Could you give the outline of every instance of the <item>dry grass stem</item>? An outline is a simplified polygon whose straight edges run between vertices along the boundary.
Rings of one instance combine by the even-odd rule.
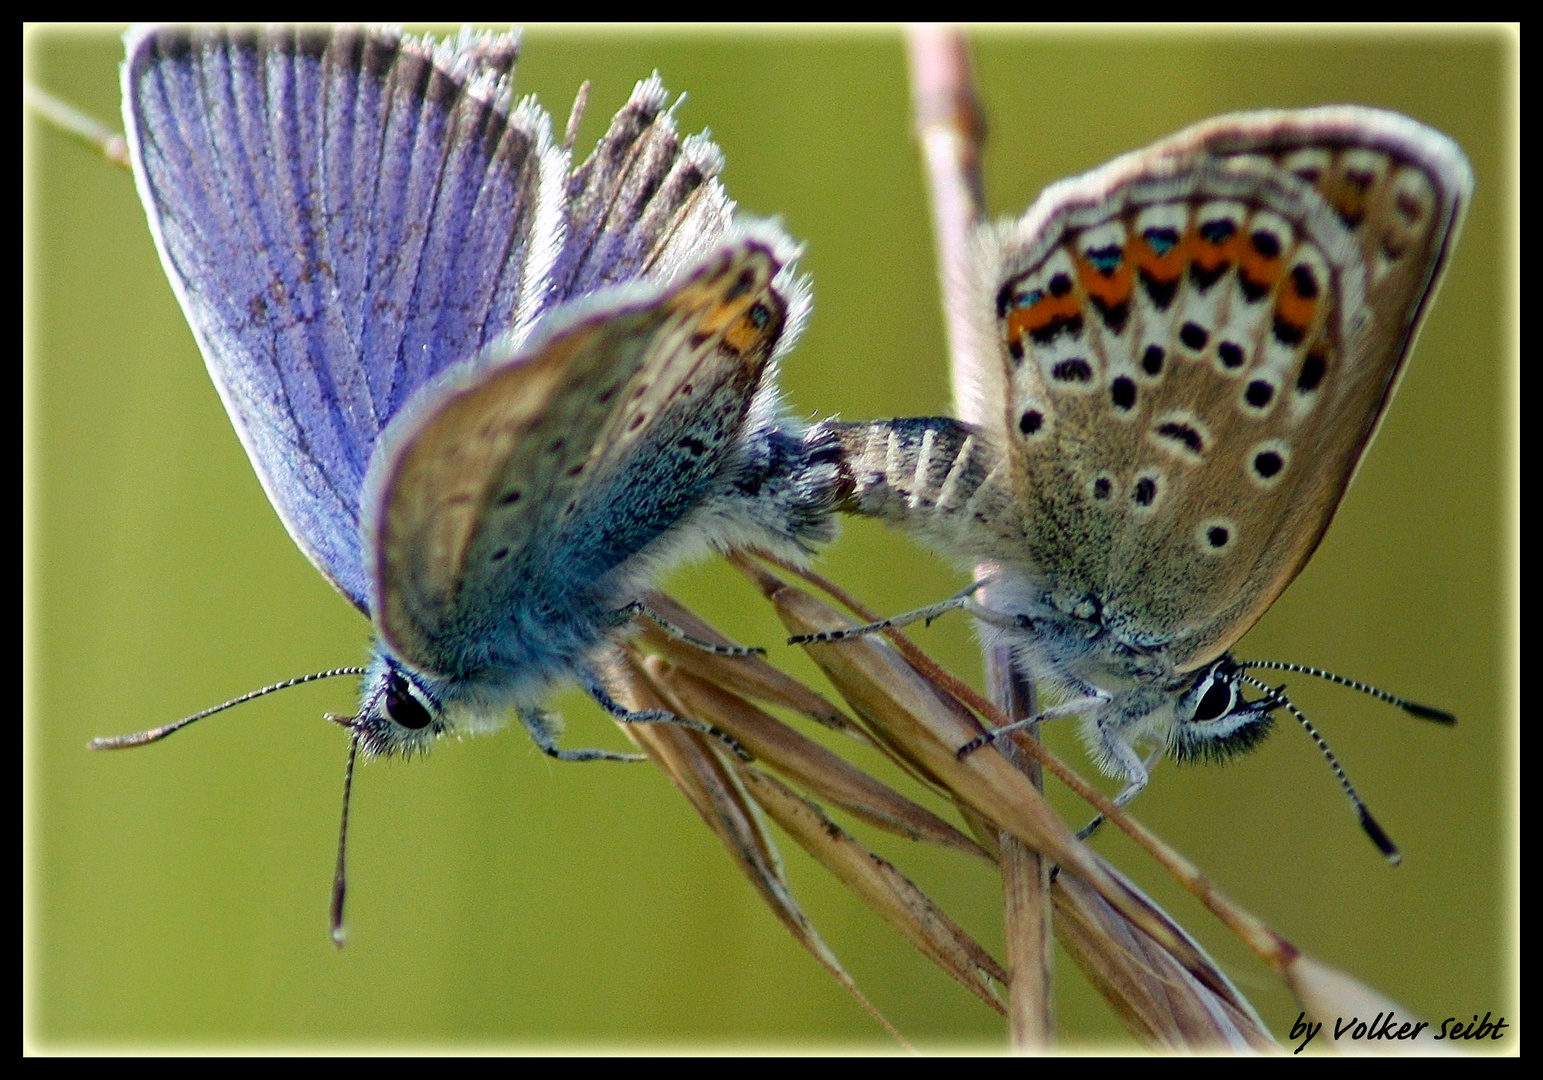
[[[1015,998],[1004,1007],[999,987],[1012,985],[1015,965],[1049,992],[1048,939],[1017,953],[1013,933],[1032,934],[1040,924],[1034,913],[1048,895],[1056,937],[1134,1036],[1156,1047],[1256,1052],[1279,1049],[1259,1017],[1199,945],[1128,880],[1072,834],[1023,771],[1038,761],[1079,791],[1087,784],[1037,744],[989,747],[960,761],[955,748],[1006,716],[926,658],[897,632],[895,647],[869,637],[805,646],[853,712],[851,716],[758,657],[720,657],[647,630],[638,637],[660,653],[644,658],[631,646],[613,674],[621,698],[633,709],[665,708],[718,726],[755,758],[755,765],[739,760],[721,741],[672,725],[624,725],[624,730],[669,774],[789,931],[897,1040],[901,1038],[861,992],[795,900],[764,813],[928,958],[995,1011],[1011,1013]],[[1029,908],[1009,933],[1009,966],[999,963],[886,858],[869,849],[832,819],[822,802],[895,836],[929,843],[1003,865],[1006,917],[1018,903]],[[1347,977],[1301,955],[1288,941],[1217,892],[1194,866],[1119,812],[1110,815],[1277,971],[1312,1015],[1351,1015],[1380,1000]],[[878,747],[927,787],[956,804],[973,836],[749,701],[749,695]],[[791,634],[853,626],[843,614],[746,557],[732,560],[771,601]],[[1049,1038],[1048,1013],[1029,1008],[1012,1022],[1015,1049],[1037,1049]],[[649,602],[678,626],[705,640],[724,641],[720,634],[662,596]],[[1031,1005],[1048,1000],[1035,990],[1022,998]],[[1063,868],[1052,879],[1043,858]]]
[[[718,741],[687,728],[666,724],[623,724],[621,729],[663,769],[716,835],[786,928],[898,1043],[910,1049],[909,1043],[860,990],[801,909],[788,884],[777,849],[742,784],[737,765],[726,759],[733,757]],[[630,655],[619,656],[611,672],[625,704],[633,710],[664,709],[684,711],[654,684]]]
[[[928,809],[728,689],[734,684],[807,716],[806,703],[825,699],[785,677],[740,679],[733,669],[766,665],[760,657],[722,657],[696,650],[692,671],[673,663],[681,642],[663,637],[660,655],[643,658],[631,648],[613,673],[620,696],[631,708],[665,708],[718,726],[755,758],[755,766],[737,759],[721,741],[671,725],[624,725],[624,730],[666,770],[790,933],[878,1018],[795,899],[762,811],[941,969],[999,1013],[1005,1011],[997,986],[1011,984],[1012,973],[969,936],[905,875],[838,826],[819,801],[887,832],[1003,863],[1009,918],[1014,896],[1050,896],[1056,935],[1134,1035],[1155,1046],[1257,1049],[1275,1046],[1253,1010],[1197,944],[1129,882],[1074,836],[1010,757],[990,748],[960,761],[954,749],[981,729],[970,709],[882,642],[865,638],[807,647],[859,719],[845,722],[956,802],[975,841]],[[734,560],[768,596],[792,633],[838,628],[850,621],[817,599],[745,559]],[[1050,1036],[1033,1012],[1015,1022],[1015,1047],[1034,1049]],[[658,604],[672,622],[709,641],[723,639],[678,606]],[[1038,965],[1049,953],[1046,940],[1011,961]],[[1066,869],[1052,880],[1040,862],[1040,852]],[[1296,957],[1290,946],[1271,934],[1277,958]],[[1049,986],[1049,970],[1036,969],[1027,975]],[[1026,916],[1022,926],[1030,931],[1039,921]],[[802,789],[801,795],[766,770]]]
[[[1400,1024],[1417,1022],[1412,1012],[1372,990],[1343,972],[1303,954],[1296,954],[1285,967],[1285,977],[1295,997],[1312,1020],[1333,1026],[1339,1018],[1357,1018],[1369,1024],[1379,1014],[1397,1017]],[[1436,1041],[1434,1028],[1428,1025],[1410,1039],[1383,1039],[1364,1042],[1357,1040],[1335,1040],[1334,1045],[1354,1054],[1359,1047],[1378,1055],[1393,1054],[1425,1055],[1440,1054],[1456,1054],[1453,1041]]]
[[[995,1011],[1005,1013],[990,982],[1006,983],[1007,973],[993,957],[889,862],[861,844],[829,818],[816,804],[802,797],[770,775],[750,767],[742,772],[745,785],[764,810],[793,838],[918,949]]]
[[[924,807],[897,792],[818,743],[719,686],[651,658],[644,665],[659,685],[664,686],[690,717],[707,717],[737,740],[763,764],[778,771],[812,793],[831,802],[872,825],[906,839],[924,841],[959,850],[988,862],[995,861],[978,843]]]
[[[821,695],[774,667],[763,658],[755,655],[732,659],[728,662],[669,635],[649,619],[638,621],[638,639],[679,667],[712,681],[741,696],[780,706],[868,745],[873,745],[873,739],[861,727]],[[662,592],[651,592],[645,600],[649,607],[681,629],[703,640],[720,645],[737,644]]]

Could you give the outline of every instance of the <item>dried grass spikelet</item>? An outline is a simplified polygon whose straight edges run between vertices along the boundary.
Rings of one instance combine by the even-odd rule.
[[[1280,1049],[1253,1009],[1198,944],[1136,887],[1078,839],[1051,809],[1011,749],[989,748],[960,760],[955,749],[980,733],[990,705],[974,699],[911,647],[868,637],[805,647],[850,709],[850,713],[758,657],[734,658],[711,655],[646,623],[613,674],[619,695],[633,708],[665,708],[721,728],[752,760],[741,760],[724,741],[671,725],[625,725],[624,730],[666,770],[794,937],[899,1040],[900,1036],[861,993],[797,904],[764,821],[768,817],[928,958],[990,1008],[1008,1015],[1014,1029],[1043,1033],[1015,1042],[1020,1049],[1046,1046],[1053,1025],[1048,1001],[1018,1002],[1011,973],[891,862],[842,829],[827,808],[904,839],[946,847],[963,857],[997,862],[1003,867],[1010,956],[1016,966],[1048,968],[1049,929],[1033,944],[1035,922],[1045,922],[1134,1037],[1156,1048],[1264,1053]],[[1289,943],[1217,892],[1194,867],[1116,812],[1110,821],[1128,830],[1295,988],[1333,984]],[[879,750],[922,787],[958,807],[968,833],[751,702],[774,705]],[[731,559],[767,597],[791,633],[810,633],[853,624],[837,610],[747,557]],[[676,626],[708,642],[728,640],[664,596],[647,602]],[[1103,811],[1112,807],[1046,753],[1041,760]]]

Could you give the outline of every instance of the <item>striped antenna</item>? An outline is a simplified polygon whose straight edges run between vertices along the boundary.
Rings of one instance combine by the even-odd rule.
[[[1316,728],[1284,694],[1285,687],[1273,688],[1262,681],[1247,675],[1239,675],[1240,680],[1268,694],[1276,705],[1288,709],[1316,743],[1334,772],[1347,796],[1355,808],[1362,828],[1393,866],[1401,862],[1401,852],[1372,816],[1328,745]]]
[[[116,736],[95,738],[88,743],[88,748],[94,750],[110,750],[136,747],[159,741],[196,721],[267,694],[327,678],[348,675],[360,676],[365,674],[365,669],[357,667],[345,667],[306,675],[258,689],[172,723],[140,732]]]
[[[330,931],[333,942],[338,948],[342,948],[346,939],[344,924],[344,906],[346,894],[346,848],[351,800],[351,790],[360,742],[357,734],[350,739],[349,752],[346,765],[341,820],[334,880],[330,909]]]
[[[1420,718],[1449,725],[1456,724],[1456,717],[1449,712],[1410,701],[1364,683],[1346,678],[1324,670],[1308,666],[1278,661],[1239,661],[1236,666],[1241,669],[1268,669],[1310,675],[1363,693],[1389,704],[1396,706],[1409,713]]]

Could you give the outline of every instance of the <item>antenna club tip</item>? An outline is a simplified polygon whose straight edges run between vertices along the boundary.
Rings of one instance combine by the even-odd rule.
[[[125,735],[92,738],[87,745],[88,750],[97,751],[112,750],[137,747],[159,740],[167,733],[161,729],[154,729],[150,731]]]
[[[347,938],[346,929],[341,925],[336,925],[331,928],[330,936],[335,946],[340,950],[345,946]]]
[[[1396,866],[1401,862],[1401,852],[1363,805],[1358,810],[1361,826],[1372,841],[1388,860],[1390,864]]]
[[[1451,713],[1442,710],[1412,702],[1404,702],[1401,707],[1408,713],[1419,718],[1447,725],[1453,725],[1457,724],[1457,718]]]

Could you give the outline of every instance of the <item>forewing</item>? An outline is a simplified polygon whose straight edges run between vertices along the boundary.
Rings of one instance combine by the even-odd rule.
[[[433,390],[389,433],[374,503],[382,508],[375,528],[377,625],[395,654],[423,669],[447,673],[467,662],[466,642],[492,642],[523,618],[545,623],[544,605],[582,609],[586,596],[604,592],[605,580],[628,561],[651,552],[703,502],[728,456],[785,322],[785,304],[771,284],[781,265],[773,251],[759,240],[744,240],[720,252],[673,286],[633,287],[591,298],[570,320],[513,356],[469,366],[463,376]]]
[[[1227,116],[1047,190],[1023,220],[987,234],[985,265],[1003,382],[999,434],[1013,460],[1025,545],[1015,556],[1039,568],[1058,597],[1098,599],[1105,620],[1141,644],[1165,646],[1179,668],[1193,668],[1217,656],[1246,631],[1299,571],[1323,534],[1384,409],[1455,234],[1472,183],[1464,159],[1451,141],[1404,118],[1363,109]]]
[[[167,28],[131,31],[123,77],[125,118],[137,182],[162,260],[233,423],[271,500],[297,544],[355,606],[367,611],[368,580],[359,542],[360,490],[378,435],[412,394],[451,364],[534,318],[559,242],[566,156],[551,143],[548,118],[533,103],[511,104],[507,77],[517,53],[517,38],[472,35],[438,46],[377,29],[253,31]]]

